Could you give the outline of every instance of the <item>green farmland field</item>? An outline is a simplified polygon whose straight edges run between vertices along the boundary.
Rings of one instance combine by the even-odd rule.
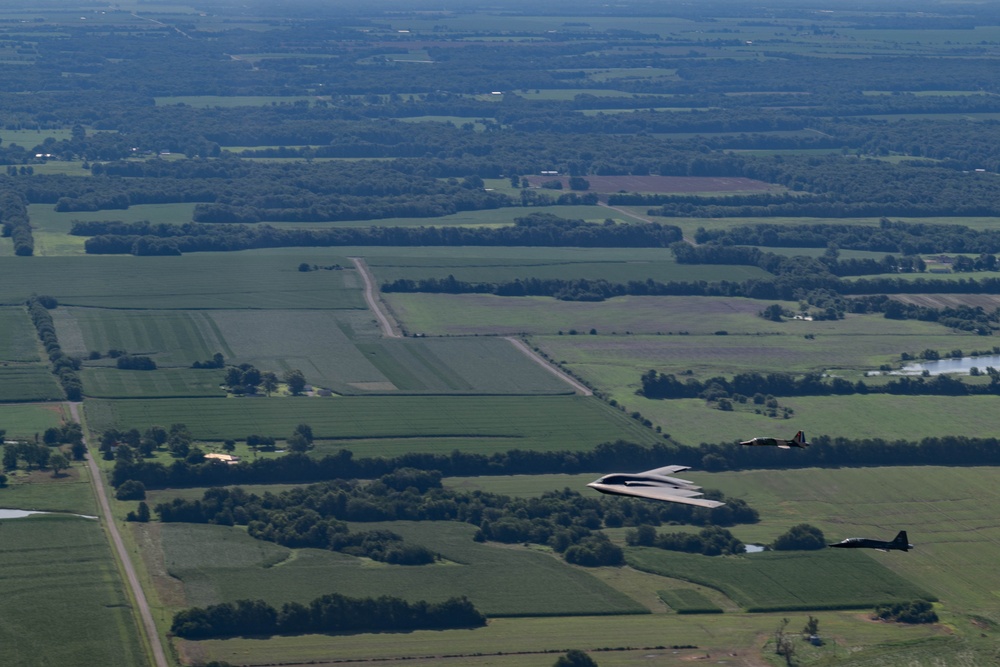
[[[130,667],[145,664],[145,656],[138,642],[138,630],[132,617],[131,604],[119,581],[110,550],[97,521],[68,516],[48,515],[0,521],[3,544],[0,554],[0,617],[0,656],[5,667],[26,667],[38,665],[100,665]],[[58,638],[50,641],[28,641],[42,625],[58,629]]]
[[[40,345],[30,318],[25,308],[21,307],[0,307],[0,362],[34,362],[40,360]]]
[[[868,555],[852,551],[825,550],[810,552],[766,552],[734,557],[713,557],[666,551],[649,547],[636,547],[626,550],[626,561],[633,567],[665,576],[682,579],[720,589],[747,611],[781,611],[844,608],[871,608],[880,603],[928,598],[930,594],[895,574]]]
[[[703,613],[722,613],[722,609],[717,606],[701,593],[693,589],[679,588],[659,591],[658,595],[664,602],[678,613],[682,614]]]
[[[349,448],[351,439],[441,438],[449,452],[454,446],[445,444],[451,438],[473,439],[479,443],[475,451],[496,451],[493,438],[516,439],[520,449],[580,451],[617,438],[643,443],[655,441],[656,434],[596,399],[573,396],[506,397],[474,396],[364,396],[327,398],[162,399],[158,400],[88,401],[85,406],[90,427],[98,432],[108,428],[143,428],[158,424],[186,423],[194,437],[207,440],[242,439],[252,433],[284,438],[300,423],[310,423],[317,438],[341,440]]]
[[[510,258],[500,263],[497,257],[486,254],[479,258],[469,257],[441,259],[430,259],[402,257],[373,257],[367,261],[381,284],[401,279],[417,280],[431,278],[443,279],[450,275],[460,281],[477,282],[499,282],[529,279],[600,279],[618,283],[651,279],[657,281],[740,281],[765,278],[770,275],[758,267],[718,265],[681,265],[676,263],[668,250],[633,250],[628,258],[620,258],[620,251],[607,251],[613,258],[604,258],[601,252],[582,252],[578,249],[559,249],[563,252],[551,251],[548,259],[520,259]]]
[[[62,403],[34,403],[0,404],[0,428],[5,429],[8,438],[27,438],[32,437],[50,427],[59,426],[63,420],[68,418]]]
[[[100,398],[156,398],[221,397],[226,393],[220,386],[223,381],[223,370],[199,370],[172,368],[162,368],[154,371],[120,370],[113,368],[84,368],[81,372],[85,396]]]
[[[410,600],[438,601],[454,596],[466,595],[481,611],[491,616],[613,614],[647,614],[647,609],[582,570],[565,566],[557,557],[531,549],[478,543],[473,540],[475,526],[456,522],[392,522],[372,524],[353,524],[352,530],[388,529],[401,535],[406,541],[425,545],[445,557],[443,562],[426,566],[392,566],[327,551],[311,549],[290,549],[251,538],[238,528],[168,523],[162,527],[164,560],[167,570],[182,581],[187,605],[203,605],[245,598],[263,598],[277,606],[286,601],[306,602],[322,594],[336,592],[355,597],[394,595]]]
[[[291,308],[364,309],[359,280],[353,270],[300,272],[296,269],[301,262],[324,265],[348,263],[344,255],[321,249],[279,249],[236,253],[198,253],[179,257],[92,256],[68,257],[36,257],[29,262],[5,262],[0,265],[0,303],[22,302],[34,293],[55,296],[64,305],[116,308],[163,309],[284,309]]]
[[[0,365],[0,402],[63,400],[65,395],[53,375],[48,368],[39,364],[21,365],[6,365]]]

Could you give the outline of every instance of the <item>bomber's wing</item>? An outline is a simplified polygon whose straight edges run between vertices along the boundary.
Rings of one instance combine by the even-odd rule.
[[[644,498],[661,501],[693,505],[708,508],[715,508],[725,504],[723,502],[693,497],[683,494],[692,492],[673,488],[639,485],[627,485],[620,486],[616,485],[612,492],[619,495],[624,495]]]
[[[638,476],[654,475],[658,475],[662,476],[671,475],[691,468],[688,466],[672,465],[637,473]]]

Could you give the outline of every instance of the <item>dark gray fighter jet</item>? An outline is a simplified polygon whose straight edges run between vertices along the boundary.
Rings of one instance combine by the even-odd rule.
[[[830,544],[828,546],[834,548],[870,548],[879,550],[885,552],[889,550],[898,550],[907,551],[915,546],[910,543],[909,545],[906,531],[900,531],[892,541],[883,541],[865,538],[848,538],[838,543]]]
[[[639,473],[619,473],[606,475],[587,485],[602,493],[646,498],[655,500],[693,505],[709,508],[723,506],[723,502],[699,498],[703,495],[700,487],[689,481],[669,476],[674,473],[689,469],[689,467],[676,465],[663,467]]]
[[[785,449],[793,447],[802,448],[808,447],[810,443],[806,441],[803,431],[798,431],[791,440],[769,437],[758,437],[747,441],[743,441],[738,444],[745,446],[774,446]]]

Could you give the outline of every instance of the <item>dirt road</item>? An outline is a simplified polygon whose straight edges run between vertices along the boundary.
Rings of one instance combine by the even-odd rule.
[[[394,338],[402,337],[399,327],[394,321],[382,308],[376,290],[373,277],[363,259],[359,257],[350,257],[365,285],[365,299],[369,309],[375,314],[385,337]]]
[[[576,392],[584,396],[592,396],[593,392],[587,387],[566,373],[543,358],[517,338],[511,337],[506,337],[506,339],[527,356],[535,362],[557,377],[573,387]]]
[[[119,560],[126,575],[127,582],[139,611],[141,622],[147,636],[148,644],[152,649],[155,667],[169,667],[148,603],[132,562],[126,549],[113,516],[107,496],[93,452],[88,449],[87,463],[91,476],[92,483],[99,502],[99,513],[111,539]],[[79,412],[80,403],[70,402],[68,406],[74,422],[82,423]]]

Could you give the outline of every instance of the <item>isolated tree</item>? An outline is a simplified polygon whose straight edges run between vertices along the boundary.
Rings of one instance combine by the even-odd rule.
[[[803,627],[803,635],[810,636],[818,634],[819,619],[816,618],[809,615],[807,624]]]
[[[58,476],[62,470],[67,469],[70,465],[68,458],[61,452],[58,451],[51,454],[48,461],[49,466],[53,472],[53,476]]]
[[[85,444],[81,441],[74,442],[70,445],[70,449],[73,459],[79,461],[84,460],[87,449]]]
[[[792,527],[784,534],[780,536],[774,541],[772,548],[776,550],[817,550],[826,548],[826,542],[824,534],[819,528],[803,523]]]
[[[3,449],[3,470],[15,470],[18,466],[18,456],[15,447],[7,444]]]
[[[598,663],[591,658],[587,653],[577,649],[571,649],[557,659],[552,667],[598,667]]]
[[[783,618],[776,630],[774,636],[776,654],[784,657],[787,665],[792,665],[792,662],[796,648],[792,637],[785,631],[789,623],[789,618]]]
[[[298,452],[305,452],[310,448],[311,444],[304,436],[296,432],[286,440],[286,446],[289,451]]]
[[[267,396],[278,389],[278,379],[275,373],[269,371],[261,373],[261,385]]]
[[[228,439],[223,442],[223,448],[227,453],[231,453],[235,450],[236,446],[235,440]]]
[[[305,389],[306,381],[303,373],[299,370],[295,369],[285,373],[284,380],[293,396],[298,395]]]

